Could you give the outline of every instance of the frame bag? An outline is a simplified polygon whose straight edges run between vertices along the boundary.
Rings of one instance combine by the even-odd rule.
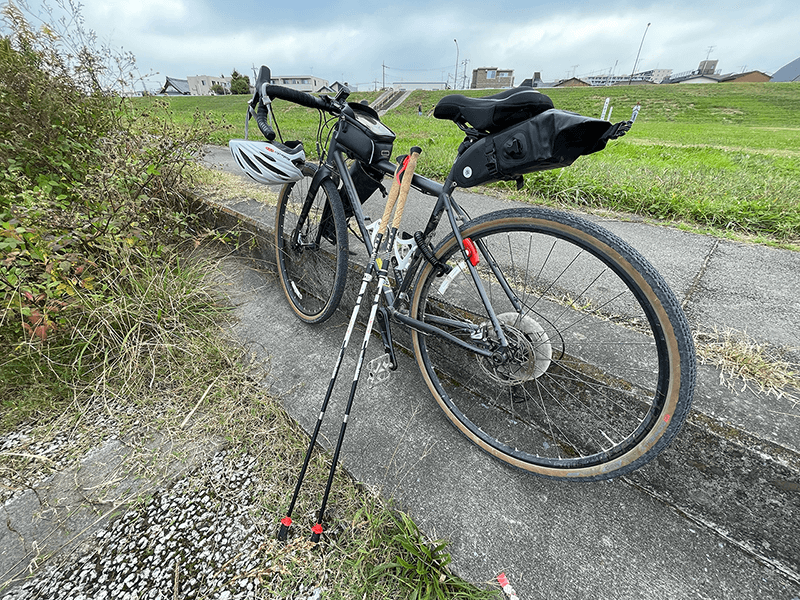
[[[454,166],[454,179],[458,186],[466,188],[494,181],[505,180],[516,180],[520,183],[523,174],[569,166],[579,157],[604,149],[608,140],[621,136],[630,129],[630,121],[616,124],[557,109],[551,109],[494,134],[489,135],[474,142],[460,154]]]

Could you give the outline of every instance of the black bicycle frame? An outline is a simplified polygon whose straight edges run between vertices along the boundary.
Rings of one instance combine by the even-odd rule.
[[[437,228],[443,214],[447,215],[463,257],[493,326],[499,342],[499,352],[505,354],[508,343],[476,268],[467,257],[458,223],[458,218],[467,219],[469,215],[452,199],[451,190],[455,187],[451,172],[443,185],[414,173],[411,185],[424,194],[436,197],[437,201],[427,222],[422,238],[425,243]],[[368,254],[372,255],[373,247],[358,195],[334,133],[331,139],[327,156],[330,163],[321,164],[314,176],[309,188],[306,202],[293,235],[297,236],[306,218],[313,199],[323,181],[329,177],[335,182],[336,175],[340,178],[347,197],[345,201],[349,203]],[[438,336],[473,353],[488,357],[495,356],[498,351],[485,349],[463,340],[431,324],[412,318],[400,310],[396,304],[396,299],[406,297],[420,267],[426,259],[418,246],[402,280],[395,289],[385,288],[384,295],[391,318],[421,333]],[[479,241],[478,246],[512,305],[521,313],[523,308],[488,249]],[[395,167],[389,160],[383,160],[373,165],[391,177],[395,174]],[[449,324],[465,327],[467,323],[433,319],[444,325]]]

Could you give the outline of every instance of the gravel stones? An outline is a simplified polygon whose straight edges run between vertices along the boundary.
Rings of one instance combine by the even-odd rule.
[[[255,458],[224,450],[215,455],[195,473],[180,480],[170,489],[158,489],[138,510],[130,510],[108,523],[71,555],[57,562],[52,561],[33,577],[1,594],[1,600],[31,600],[41,598],[60,600],[104,599],[129,600],[187,598],[211,598],[221,600],[246,600],[260,598],[266,590],[263,585],[281,574],[281,569],[264,560],[264,547],[275,543],[271,535],[267,536],[254,516],[259,512],[256,503],[259,481],[253,473]],[[296,599],[319,600],[323,588],[310,590],[301,589]]]

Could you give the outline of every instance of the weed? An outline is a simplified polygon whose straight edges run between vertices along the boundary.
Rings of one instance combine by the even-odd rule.
[[[739,387],[751,387],[759,391],[779,398],[786,397],[794,401],[800,400],[796,395],[800,390],[800,376],[797,365],[783,358],[779,352],[751,339],[744,333],[728,329],[721,331],[716,328],[712,331],[696,331],[695,338],[698,358],[702,364],[711,364],[719,369],[721,382],[725,381],[730,388]]]

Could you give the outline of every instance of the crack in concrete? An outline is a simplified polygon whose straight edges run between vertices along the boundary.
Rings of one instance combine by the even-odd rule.
[[[720,240],[714,240],[714,241],[705,258],[700,268],[688,288],[681,303],[681,308],[685,311],[688,304],[699,286],[701,280],[707,271],[711,259],[720,244]]]

